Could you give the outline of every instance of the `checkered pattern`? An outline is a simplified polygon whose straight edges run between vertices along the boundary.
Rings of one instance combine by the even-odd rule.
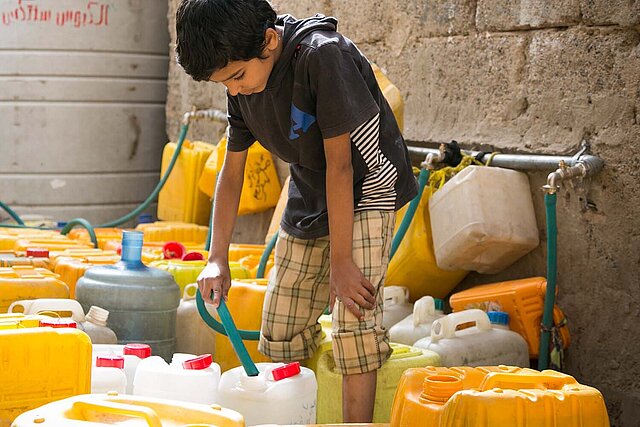
[[[280,230],[275,250],[275,263],[265,298],[262,321],[262,327],[259,350],[276,361],[291,361],[308,359],[316,351],[322,334],[318,319],[329,303],[330,279],[329,237],[309,240],[298,239]],[[360,320],[348,311],[342,302],[336,301],[333,311],[333,350],[337,369],[344,374],[363,373],[378,369],[391,354],[387,332],[382,326],[383,296],[382,289],[387,268],[395,217],[394,212],[378,211],[363,211],[354,214],[353,259],[364,275],[376,288],[376,307],[372,310],[363,310],[364,319]]]

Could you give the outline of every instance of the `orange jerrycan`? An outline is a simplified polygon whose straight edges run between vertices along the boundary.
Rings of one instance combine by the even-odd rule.
[[[445,427],[463,426],[468,427],[485,427],[502,426],[525,427],[529,426],[544,427],[609,427],[609,421],[604,400],[600,392],[594,388],[580,384],[571,376],[551,370],[539,371],[501,366],[480,368],[416,368],[405,371],[399,383],[394,399],[391,418],[391,427],[416,427],[420,426]]]
[[[128,395],[119,395],[116,391],[105,394],[80,395],[54,402],[20,415],[13,423],[13,427],[104,427],[111,426],[180,427],[244,427],[245,423],[241,414],[232,410],[223,408],[218,405],[207,405],[171,400]]]
[[[263,305],[268,282],[268,279],[248,279],[244,280],[233,280],[228,295],[227,306],[237,328],[243,330],[260,330]],[[228,337],[222,334],[216,334],[215,339],[215,345],[216,351],[214,355],[214,360],[220,365],[222,372],[241,365],[232,347]],[[252,359],[255,363],[262,362],[271,362],[271,359],[258,352],[258,341],[244,340],[244,343]]]
[[[8,330],[0,330],[0,354],[2,354],[2,373],[0,377],[0,426],[8,427],[16,416],[26,411],[63,398],[90,392],[91,348],[91,341],[84,332],[71,328],[61,328],[39,327],[35,328]]]
[[[46,269],[27,266],[17,266],[13,267],[0,268],[0,309],[0,313],[6,313],[9,307],[14,301],[26,299],[49,298],[69,298],[69,289],[67,285],[59,279],[58,275]]]
[[[59,231],[34,229],[27,228],[25,229],[0,229],[0,250],[13,250],[13,249],[17,240],[28,238],[53,238],[61,236]]]
[[[98,244],[98,248],[102,249],[108,240],[121,240],[122,236],[122,229],[116,228],[95,228],[94,230],[97,240]],[[74,240],[88,244],[91,244],[91,240],[89,234],[87,230],[83,228],[75,228],[68,233],[68,237],[73,240]]]
[[[528,344],[530,357],[537,358],[539,352],[540,326],[544,304],[544,299],[546,291],[546,280],[543,276],[524,279],[477,286],[454,294],[450,298],[450,305],[454,311],[461,311],[476,308],[486,311],[502,311],[508,313],[510,317],[509,328],[524,337]],[[555,306],[553,315],[554,325],[562,325],[559,330],[565,348],[569,347],[570,341],[569,330],[565,323],[565,316],[559,307]]]

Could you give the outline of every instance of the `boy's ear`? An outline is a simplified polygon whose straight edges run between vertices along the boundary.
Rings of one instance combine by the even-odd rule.
[[[268,28],[265,32],[265,49],[268,50],[275,50],[278,46],[279,38],[279,34],[276,30],[272,28]]]

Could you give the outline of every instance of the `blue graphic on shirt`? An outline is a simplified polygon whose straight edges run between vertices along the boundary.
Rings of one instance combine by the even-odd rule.
[[[290,130],[290,134],[289,138],[292,140],[299,138],[300,134],[302,133],[306,133],[312,124],[316,121],[316,117],[302,111],[292,104],[291,109],[291,117],[292,125]],[[301,129],[301,133],[299,132]]]

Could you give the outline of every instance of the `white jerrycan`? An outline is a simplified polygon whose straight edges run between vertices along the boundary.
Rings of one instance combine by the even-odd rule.
[[[223,373],[220,380],[219,395],[219,404],[223,407],[234,410],[243,415],[247,426],[262,424],[316,424],[317,382],[313,371],[300,365],[297,361],[286,365],[279,363],[256,363],[257,368],[260,372],[258,376],[249,377],[242,367],[237,367]]]
[[[185,401],[194,403],[209,404],[217,403],[218,386],[220,379],[220,368],[218,364],[213,362],[212,354],[198,356],[192,355],[174,354],[175,361],[170,365],[166,363],[164,359],[158,356],[152,356],[141,361],[138,366],[134,379],[133,394],[143,396]]]
[[[432,324],[430,337],[423,338],[414,343],[415,347],[431,350],[440,355],[442,366],[448,367],[461,366],[475,367],[480,366],[510,365],[525,368],[529,367],[529,359],[528,346],[523,337],[513,331],[492,327],[488,316],[484,311],[477,309],[472,309],[453,313],[436,320]],[[457,326],[472,322],[476,325],[456,332]]]
[[[197,354],[205,354],[210,353],[215,354],[215,331],[208,326],[201,318],[197,309],[195,297],[197,289],[197,284],[193,283],[185,286],[182,299],[177,310],[176,327],[176,353]]]
[[[444,316],[443,308],[444,304],[443,300],[434,298],[430,296],[425,296],[414,302],[413,313],[394,325],[389,330],[389,339],[391,342],[403,344],[411,346],[417,341],[425,337],[430,336],[432,323],[437,319]]]
[[[539,235],[528,177],[525,173],[503,168],[480,166],[469,166],[457,174],[429,198],[429,209],[435,257],[438,267],[447,270],[467,270],[490,274],[499,272],[539,245]]]
[[[384,294],[383,325],[387,330],[389,328],[403,319],[413,311],[413,304],[408,301],[410,297],[408,288],[400,286],[385,286],[383,290]]]
[[[148,344],[136,343],[129,343],[125,345],[121,345],[95,344],[92,346],[94,363],[95,365],[95,359],[99,356],[122,356],[124,359],[124,370],[127,380],[126,394],[133,394],[133,385],[136,371],[140,361],[151,356],[152,350]]]
[[[27,315],[51,312],[56,313],[70,313],[72,318],[77,324],[77,328],[88,334],[93,344],[117,344],[117,339],[116,335],[107,325],[107,320],[110,313],[106,310],[92,305],[85,317],[82,307],[78,301],[73,299],[42,298],[33,300],[22,300],[16,301],[9,306],[8,313],[21,312]]]
[[[127,380],[124,370],[124,357],[115,355],[111,356],[104,355],[100,355],[96,357],[91,373],[91,393],[106,393],[112,391],[124,394],[126,392]]]

